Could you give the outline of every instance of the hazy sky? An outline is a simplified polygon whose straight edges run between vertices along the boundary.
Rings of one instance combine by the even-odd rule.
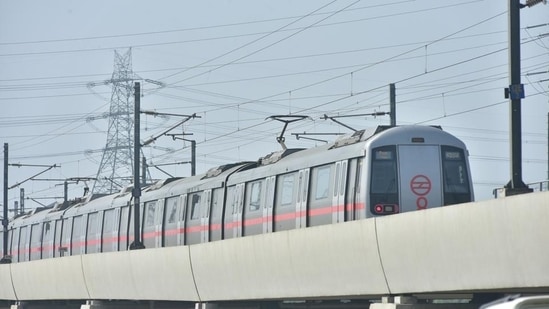
[[[350,133],[349,129],[319,118],[324,116],[363,114],[389,110],[389,83],[396,83],[397,123],[439,125],[465,142],[469,149],[477,200],[490,199],[494,188],[504,186],[510,179],[509,154],[509,103],[504,97],[504,88],[508,86],[508,30],[507,1],[420,0],[410,1],[286,1],[237,0],[197,1],[53,1],[0,0],[0,141],[10,145],[9,163],[61,165],[39,178],[95,177],[107,137],[107,121],[101,117],[109,111],[111,91],[109,80],[113,74],[115,50],[124,55],[131,46],[133,72],[143,80],[142,109],[189,115],[194,113],[201,117],[186,122],[184,129],[197,143],[197,173],[214,166],[242,160],[254,160],[280,148],[275,139],[282,128],[282,123],[265,119],[271,115],[290,114],[308,115],[311,119],[289,124],[285,140],[289,147],[310,147],[323,143],[294,138],[290,133]],[[547,179],[549,32],[549,5],[521,9],[522,81],[525,85],[526,97],[523,101],[523,180],[528,183]],[[190,160],[190,144],[162,137],[144,151],[150,164],[165,164]],[[55,181],[30,181],[23,184],[27,197],[37,198],[63,196],[63,188]],[[142,115],[142,141],[179,122],[179,117],[162,118]],[[357,130],[390,122],[387,116],[362,116],[339,119]],[[9,167],[10,186],[44,170],[38,167]],[[180,164],[161,168],[174,176],[190,176],[190,165]],[[69,197],[81,196],[83,182],[70,185]],[[19,189],[11,189],[9,193],[9,206],[19,199]],[[153,179],[166,177],[159,170],[151,169]],[[162,82],[165,86],[161,89],[151,81]],[[27,208],[39,205],[27,200]],[[314,137],[333,140],[332,135]],[[53,199],[40,199],[45,205]]]

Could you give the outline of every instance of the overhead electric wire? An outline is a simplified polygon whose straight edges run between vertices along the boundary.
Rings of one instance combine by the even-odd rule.
[[[340,51],[321,53],[284,57],[244,61],[240,61],[230,64],[233,65],[250,64],[281,61],[301,59],[309,59],[313,57],[317,57],[330,56],[361,52],[409,46],[424,46],[428,41],[424,41],[422,42],[413,42],[366,48]],[[69,79],[89,77],[97,77],[104,76],[105,78],[100,80],[108,79],[113,73],[96,73],[94,74],[86,74],[57,76],[33,77],[20,78],[1,79],[0,82],[27,81],[36,80],[59,79]],[[170,68],[136,71],[137,74],[141,74],[168,71],[189,69],[191,67],[186,67],[182,68]],[[451,38],[447,38],[450,40],[470,38],[476,36],[492,35],[500,32],[491,32],[487,33],[484,33],[466,36]],[[209,64],[201,66],[192,66],[198,68],[206,68],[218,66],[218,64]],[[51,83],[46,85],[64,85],[69,82],[64,82],[62,83]],[[479,48],[487,45],[482,45],[481,46],[477,46],[474,48]],[[462,49],[467,51],[468,48]],[[409,60],[413,58],[405,58]],[[85,83],[89,83],[89,81],[85,81]],[[430,54],[435,55],[440,53]]]
[[[37,52],[28,52],[5,54],[0,54],[0,57],[21,56],[39,55],[58,54],[86,52],[101,51],[125,48],[129,45],[125,45],[123,46],[113,46],[107,47],[70,50],[47,51]],[[224,39],[229,39],[239,37],[262,35],[267,35],[271,32],[257,32],[255,33],[234,35],[210,38],[205,38],[181,41],[166,42],[142,44],[131,44],[132,47],[137,48],[156,46],[180,44],[197,42]],[[386,15],[341,22],[318,25],[323,27],[346,23],[359,22],[376,19],[385,18],[418,13],[426,12],[434,10],[441,9],[474,3],[479,1],[470,1],[468,2],[448,5],[406,12],[396,13]],[[291,28],[293,29],[279,30],[282,31],[286,31],[305,30],[298,28]],[[48,43],[47,39],[45,42],[35,42],[21,43],[21,44],[44,43]],[[297,16],[290,18],[285,18],[288,19],[299,18],[304,16]],[[333,14],[339,11],[334,11],[325,14]],[[82,40],[87,38],[81,38],[73,40]],[[321,15],[319,14],[309,15],[312,16]],[[20,43],[14,43],[15,46]],[[52,40],[53,43],[56,40]],[[134,36],[130,34],[129,36]]]
[[[273,78],[278,78],[298,75],[311,74],[360,67],[366,65],[370,65],[373,63],[348,65],[305,71],[273,75],[245,78],[232,80],[218,81],[212,81],[185,85],[189,87],[218,84],[236,82],[241,82]],[[84,82],[65,82],[43,83],[30,84],[30,83],[0,85],[0,90],[5,91],[18,91],[25,90],[27,91],[56,89],[63,88],[80,88],[87,87],[90,81]],[[237,65],[263,62],[280,61],[295,59],[318,57],[359,52],[371,50],[409,46],[417,46],[425,43],[423,42],[418,42],[414,43],[410,43],[376,47],[364,49],[358,49],[328,53],[312,54],[300,56],[279,58],[275,58],[252,61],[236,62],[231,65]],[[88,75],[64,76],[36,78],[30,78],[26,79],[22,78],[17,79],[1,80],[0,82],[13,81],[41,80],[44,79],[55,79],[92,76],[104,76],[107,74],[92,74]],[[507,42],[499,42],[458,49],[454,49],[431,54],[428,56],[433,56],[459,52],[466,50],[471,50],[475,48],[482,48],[494,45],[506,43]],[[404,61],[412,59],[423,58],[423,55],[409,57],[397,59],[386,62],[397,61]],[[165,70],[147,70],[137,72],[141,74],[161,71]],[[204,65],[203,68],[214,67],[217,65]]]
[[[294,36],[326,20],[359,2],[361,0],[357,0],[342,9],[338,10],[319,20],[293,33],[265,46],[237,58],[230,62],[223,64],[212,69],[175,82],[168,83],[171,85],[177,84],[188,80],[211,72],[243,59],[260,52]],[[305,15],[259,38],[237,47],[201,63],[198,65],[203,65],[209,63],[226,56],[253,44],[261,40],[281,31],[291,25],[306,18],[328,6],[338,1],[335,0],[325,5],[324,5],[308,14]],[[187,72],[188,70],[183,71],[172,74],[161,79],[165,79]]]
[[[424,73],[416,75],[403,79],[398,82],[400,82],[412,79],[420,76],[452,67],[458,65],[490,55],[502,50],[498,50],[486,54],[463,61],[449,65]],[[506,12],[504,12],[479,22],[448,35],[438,40],[434,40],[431,44],[438,42],[442,39],[451,36],[469,29],[499,16],[503,15]],[[315,106],[317,108],[321,106],[327,105],[353,96],[349,96],[347,97],[334,100]],[[379,89],[386,86],[379,86],[359,93],[365,93],[377,89]],[[407,51],[396,56],[391,57],[385,60],[393,59],[400,56],[410,52],[411,51]],[[224,137],[234,132],[229,133],[215,137],[209,141]],[[267,97],[264,97],[258,100],[264,100],[268,98],[274,97],[280,95],[278,94]],[[251,128],[259,126],[260,124],[248,126],[247,128]],[[301,88],[294,89],[290,91],[293,91],[303,89],[303,87]],[[310,107],[309,109],[301,110],[300,112],[312,109]],[[338,76],[334,78],[341,77],[342,76]],[[417,50],[418,48],[412,49]],[[500,104],[499,102],[495,105]],[[310,84],[306,86],[307,88]]]
[[[277,21],[300,18],[301,14],[300,16],[294,16],[275,18],[261,20],[241,22],[216,25],[193,27],[188,28],[167,30],[143,32],[138,33],[122,34],[99,36],[73,38],[57,39],[33,41],[11,42],[0,42],[0,46],[5,45],[14,45],[31,44],[44,43],[63,42],[72,41],[91,40],[115,38],[139,36],[144,36],[178,32],[183,32],[201,30],[214,29],[218,28],[238,26]],[[416,1],[414,0],[407,0],[403,1],[399,1],[391,3],[377,4],[377,5],[354,8],[349,9],[345,11],[354,11],[392,5],[398,5],[407,2]],[[316,13],[312,15],[326,15],[334,12],[328,12]]]

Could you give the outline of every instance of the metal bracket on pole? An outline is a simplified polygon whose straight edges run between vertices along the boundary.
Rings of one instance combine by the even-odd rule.
[[[180,140],[191,142],[191,162],[190,160],[191,166],[191,176],[195,176],[196,174],[196,140],[187,139],[179,136],[193,135],[193,133],[192,133],[170,134],[166,133],[167,136],[171,136],[173,140],[179,139]]]
[[[285,123],[284,124],[283,128],[280,134],[276,139],[278,143],[282,146],[283,150],[286,150],[287,148],[285,144],[285,139],[284,134],[287,127],[289,123],[290,123],[302,120],[307,118],[312,119],[308,116],[302,115],[274,115],[266,118],[267,119],[265,120],[270,119],[278,121]]]

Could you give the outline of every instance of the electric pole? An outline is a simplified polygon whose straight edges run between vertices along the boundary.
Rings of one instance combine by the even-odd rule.
[[[1,264],[11,263],[11,259],[9,258],[8,251],[8,203],[8,153],[9,146],[8,148],[8,143],[4,143],[4,173],[3,182],[4,180],[3,187],[3,216],[2,220],[3,230],[3,249],[2,247],[3,256],[0,261],[0,265]]]
[[[511,170],[511,179],[505,187],[505,194],[506,196],[532,192],[533,190],[523,183],[522,176],[522,159],[521,106],[521,99],[525,98],[524,86],[521,82],[521,65],[520,42],[520,9],[527,6],[529,7],[541,2],[537,0],[530,0],[526,1],[526,5],[521,4],[519,0],[509,0],[508,14],[509,40],[509,57],[510,85],[505,91],[506,97],[510,99],[510,148]]]
[[[134,156],[133,161],[134,165],[133,172],[133,186],[132,195],[134,202],[133,206],[134,216],[134,240],[130,245],[130,250],[141,249],[145,248],[144,244],[141,242],[140,223],[140,202],[141,190],[140,181],[141,183],[140,174],[140,155],[141,151],[140,132],[140,83],[136,81],[134,88],[135,101],[134,108],[134,140],[133,144],[134,148],[133,152]]]

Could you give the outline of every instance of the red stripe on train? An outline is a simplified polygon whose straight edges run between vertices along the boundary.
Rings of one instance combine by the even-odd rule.
[[[230,222],[225,225],[225,229],[230,229],[242,226],[248,227],[271,222],[281,222],[295,219],[308,216],[312,217],[342,212],[345,208],[345,211],[362,210],[366,208],[364,203],[359,203],[355,204],[339,205],[320,208],[309,209],[305,211],[292,212],[270,216],[248,219],[242,221]],[[143,239],[149,239],[163,236],[175,236],[179,234],[197,233],[210,230],[211,231],[221,230],[222,225],[218,223],[209,225],[201,225],[184,228],[178,228],[166,230],[164,232],[158,231],[143,232]],[[70,244],[73,250],[89,246],[96,246],[101,244],[105,245],[120,242],[132,241],[134,237],[125,235],[107,237],[102,239],[89,239],[87,241],[77,241]],[[54,245],[49,245],[42,247],[31,247],[30,249],[16,250],[12,250],[12,255],[15,256],[22,254],[26,255],[30,253],[48,252],[54,249]],[[58,250],[63,247],[68,247],[56,245],[55,250]]]

